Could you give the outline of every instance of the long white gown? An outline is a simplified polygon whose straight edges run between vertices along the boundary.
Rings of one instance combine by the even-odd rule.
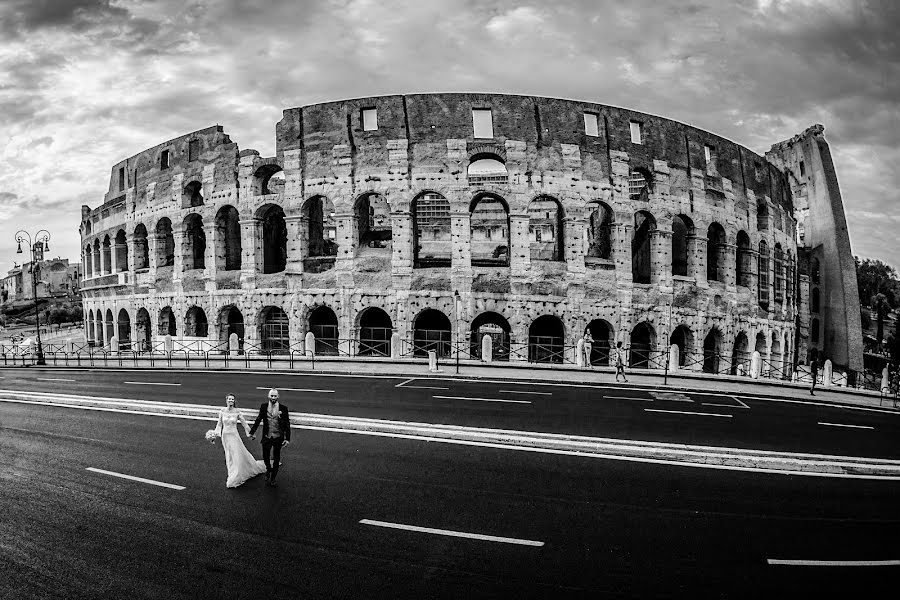
[[[226,486],[230,488],[239,486],[251,478],[266,471],[264,461],[255,459],[245,446],[236,428],[239,421],[249,437],[249,426],[243,416],[237,411],[230,411],[226,410],[220,411],[218,424],[216,430],[220,435],[225,454],[227,473]]]

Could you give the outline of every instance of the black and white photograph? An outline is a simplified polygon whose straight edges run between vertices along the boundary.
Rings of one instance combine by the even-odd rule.
[[[21,600],[752,598],[888,598],[897,594],[900,566],[900,2],[876,0],[0,0],[0,599]]]

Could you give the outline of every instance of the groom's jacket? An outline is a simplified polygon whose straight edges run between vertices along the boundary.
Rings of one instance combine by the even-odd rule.
[[[263,438],[268,437],[269,432],[268,411],[268,402],[264,402],[260,407],[258,414],[250,430],[250,435],[254,435],[261,421],[263,425]],[[290,441],[291,436],[290,421],[289,415],[287,407],[279,403],[279,415],[278,422],[285,440]]]

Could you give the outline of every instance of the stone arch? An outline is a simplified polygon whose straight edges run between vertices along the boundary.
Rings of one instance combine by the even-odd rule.
[[[694,353],[694,336],[692,331],[689,326],[685,324],[681,324],[672,331],[669,342],[672,345],[676,345],[679,349],[679,367],[686,367],[688,357]]]
[[[470,204],[470,242],[471,264],[475,266],[509,266],[510,221],[509,216],[509,207],[505,199],[498,195],[487,193],[480,193],[475,196]]]
[[[196,213],[191,213],[186,216],[182,225],[184,233],[183,237],[182,258],[183,271],[188,271],[198,269],[205,269],[205,262],[206,240],[202,217]]]
[[[301,211],[307,222],[307,239],[308,257],[325,257],[336,256],[338,247],[336,240],[336,224],[334,207],[330,199],[321,195],[317,195],[308,199],[303,205]]]
[[[467,167],[467,178],[470,185],[477,184],[504,184],[508,183],[508,172],[504,160],[502,156],[492,151],[483,149],[471,156],[470,161]]]
[[[530,324],[528,332],[529,362],[554,363],[563,363],[565,347],[565,327],[561,319],[554,315],[543,315],[538,317]]]
[[[441,194],[431,191],[425,191],[416,196],[411,204],[411,213],[413,240],[414,267],[418,268],[435,267],[447,267],[451,266],[452,247],[450,205],[449,201]]]
[[[143,352],[152,350],[152,327],[150,315],[146,308],[142,307],[137,312],[135,322],[137,340],[136,338],[135,342],[137,351]]]
[[[102,271],[104,275],[111,274],[112,272],[112,246],[109,234],[106,234],[103,239],[101,248],[102,254]]]
[[[111,339],[115,334],[116,330],[115,326],[114,317],[111,309],[107,309],[105,314],[104,331],[104,344],[107,345],[109,344]]]
[[[449,318],[441,311],[431,308],[427,308],[419,313],[414,320],[413,335],[413,356],[427,356],[428,351],[435,351],[438,357],[446,357],[451,355],[451,345],[452,327]]]
[[[156,267],[166,267],[174,265],[175,245],[171,220],[167,217],[163,217],[157,222],[155,230],[157,239],[156,262]]]
[[[749,374],[750,360],[751,356],[749,350],[749,341],[746,333],[742,331],[736,335],[733,346],[731,367],[730,371],[731,375],[737,375],[740,366],[745,374]]]
[[[259,314],[259,330],[260,348],[263,353],[278,354],[285,354],[290,351],[289,318],[282,308],[275,306],[264,306]]]
[[[530,254],[532,260],[565,261],[564,230],[564,208],[557,198],[547,195],[542,195],[533,199],[528,206]]]
[[[629,366],[636,368],[650,368],[651,364],[652,354],[656,341],[656,332],[650,323],[642,321],[633,328],[630,334],[629,357]]]
[[[319,305],[310,311],[307,318],[308,326],[308,331],[312,332],[316,339],[316,348],[315,350],[317,354],[328,354],[335,355],[339,353],[338,347],[339,341],[339,328],[338,319],[333,309],[326,305]]]
[[[92,247],[90,243],[85,246],[84,250],[83,267],[84,279],[88,279],[93,277],[93,264]]]
[[[256,211],[257,218],[261,221],[263,253],[263,273],[275,273],[284,271],[286,267],[287,253],[287,231],[284,209],[279,204],[265,204]]]
[[[764,358],[766,358],[768,350],[767,349],[768,341],[767,336],[765,332],[759,331],[755,338],[754,350],[759,353]]]
[[[266,195],[282,193],[284,190],[285,178],[283,169],[280,165],[273,163],[268,163],[258,167],[254,173],[255,182],[257,187],[257,195]]]
[[[725,249],[727,240],[724,228],[718,222],[712,222],[707,231],[707,277],[708,281],[716,281],[725,283],[727,267],[726,262],[726,253]]]
[[[86,328],[87,332],[87,338],[89,345],[93,345],[96,341],[97,337],[96,332],[94,311],[91,308],[88,312]]]
[[[736,284],[740,286],[750,287],[751,283],[752,259],[749,235],[745,231],[741,230],[737,232],[736,240],[737,244],[735,262]]]
[[[652,236],[656,228],[656,221],[652,214],[646,211],[637,211],[634,215],[634,228],[632,240],[632,278],[634,283],[643,284],[651,284],[652,250]]]
[[[128,248],[127,237],[123,228],[117,231],[114,240],[114,252],[116,269],[118,272],[129,271],[128,260]]]
[[[368,307],[359,312],[358,319],[359,334],[358,339],[358,355],[390,356],[390,340],[393,333],[393,325],[390,317],[381,307]]]
[[[611,324],[607,321],[603,319],[593,319],[588,323],[587,328],[590,332],[593,340],[591,349],[590,360],[591,365],[608,366],[610,361],[610,354],[614,339],[614,330]]]
[[[202,183],[195,180],[187,184],[183,189],[182,202],[182,207],[186,208],[191,207],[199,207],[204,205],[204,199],[202,193]]]
[[[117,325],[116,330],[119,341],[119,350],[124,351],[131,350],[131,321],[130,316],[127,310],[123,308],[119,310],[117,317]]]
[[[773,335],[773,338],[769,358],[770,367],[774,377],[780,378],[784,378],[784,369],[782,349],[781,340],[779,335]]]
[[[589,214],[587,232],[588,249],[586,257],[608,260],[612,260],[613,256],[612,237],[613,220],[614,214],[611,208],[605,203],[598,201],[588,204]]]
[[[507,319],[499,313],[492,311],[487,311],[481,313],[472,320],[470,327],[470,355],[474,358],[482,359],[481,351],[483,338],[487,336],[492,338],[492,359],[499,361],[508,361],[510,355],[511,327]]]
[[[629,199],[635,201],[645,201],[649,200],[649,194],[652,192],[653,178],[652,174],[646,169],[642,167],[632,168],[629,174]]]
[[[173,337],[177,336],[177,325],[174,313],[171,306],[166,306],[160,310],[158,321],[158,334],[161,336],[169,335]]]
[[[355,234],[357,251],[366,248],[388,248],[392,237],[392,228],[390,207],[386,199],[379,194],[372,192],[367,192],[357,199],[354,206],[354,214]]]
[[[238,307],[232,303],[221,308],[218,313],[217,323],[220,341],[227,349],[231,334],[236,334],[238,339],[238,352],[243,351],[245,332],[244,319],[242,313]]]
[[[135,227],[133,236],[134,240],[134,266],[135,270],[148,269],[150,265],[149,256],[148,233],[146,227],[142,222]]]
[[[761,307],[767,308],[769,301],[769,252],[768,245],[765,240],[760,240],[759,244],[758,259],[758,302]]]
[[[224,205],[217,211],[214,223],[216,228],[215,251],[215,257],[217,268],[226,271],[240,270],[242,263],[242,250],[241,231],[239,213],[233,205]]]
[[[764,231],[768,230],[769,211],[765,200],[759,200],[757,203],[757,231]]]
[[[721,362],[720,360],[722,352],[723,336],[721,332],[717,327],[713,327],[709,331],[704,340],[702,369],[704,373],[719,374],[721,367]]]
[[[96,278],[102,275],[101,252],[101,241],[99,238],[95,238],[93,245],[93,249],[92,258],[94,265],[93,273]]]
[[[773,257],[774,275],[773,279],[774,285],[774,300],[779,303],[784,301],[784,284],[785,280],[784,271],[784,256],[782,246],[778,241],[774,246]]]
[[[690,257],[689,250],[689,238],[695,234],[695,230],[694,225],[691,219],[684,215],[680,214],[673,217],[672,222],[672,263],[671,267],[673,276],[688,276],[689,272]]]
[[[185,337],[193,337],[208,338],[208,320],[205,312],[201,307],[194,305],[189,308],[185,315],[184,330]]]

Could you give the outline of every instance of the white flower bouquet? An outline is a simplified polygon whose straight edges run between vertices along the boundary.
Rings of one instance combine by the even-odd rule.
[[[220,437],[218,433],[213,429],[209,429],[205,434],[205,439],[211,443],[215,443],[218,438]]]

